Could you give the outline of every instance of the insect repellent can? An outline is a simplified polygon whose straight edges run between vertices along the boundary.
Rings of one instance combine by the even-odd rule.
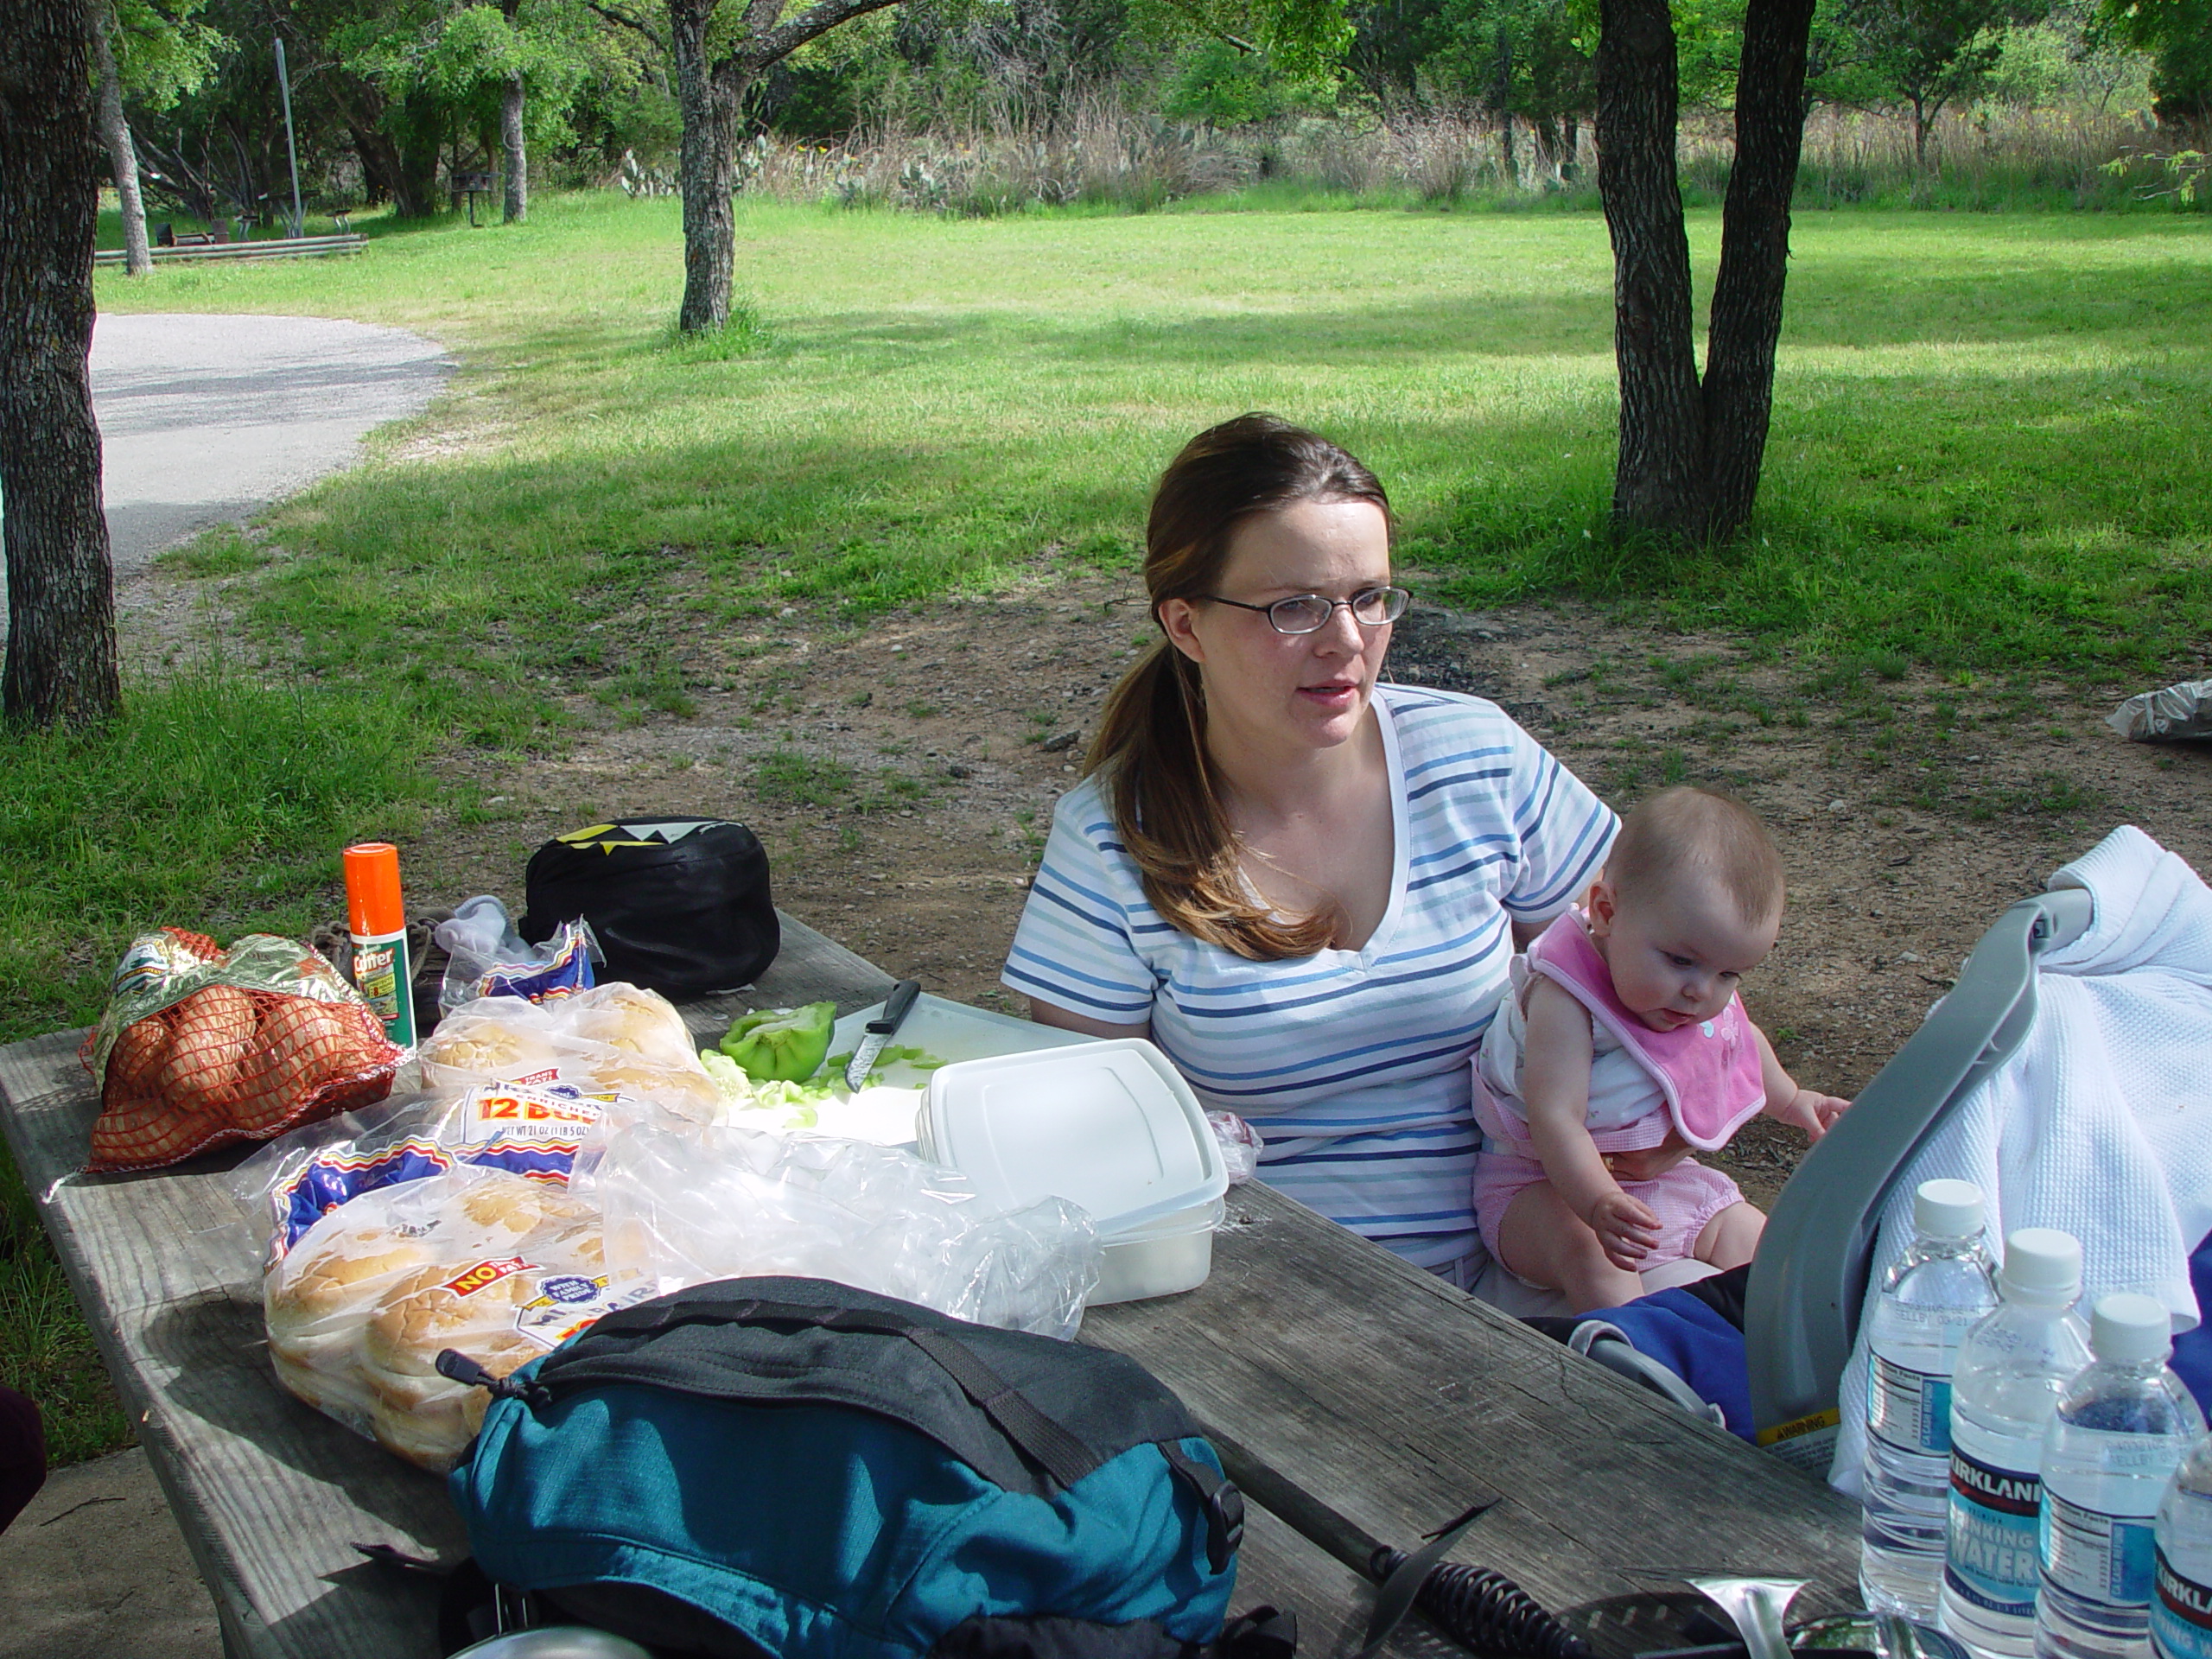
[[[387,1039],[402,1047],[412,1047],[416,1039],[412,992],[412,976],[399,880],[397,849],[391,843],[375,842],[348,847],[343,853],[350,931],[354,949],[353,982],[382,1021]]]

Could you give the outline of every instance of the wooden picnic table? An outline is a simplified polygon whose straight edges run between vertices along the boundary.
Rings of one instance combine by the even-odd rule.
[[[1212,1433],[1251,1503],[1236,1606],[1269,1602],[1299,1611],[1304,1654],[1327,1659],[1357,1651],[1372,1593],[1352,1564],[1367,1536],[1408,1548],[1484,1492],[1503,1496],[1452,1554],[1507,1573],[1553,1611],[1573,1611],[1604,1654],[1637,1647],[1606,1605],[1667,1587],[1649,1568],[1718,1568],[1812,1580],[1792,1613],[1833,1611],[1855,1604],[1857,1511],[1833,1492],[1256,1183],[1233,1189],[1207,1284],[1183,1295],[1092,1310],[1081,1339],[1135,1355],[1177,1391]],[[436,1653],[433,1585],[361,1556],[360,1542],[450,1561],[467,1553],[462,1529],[441,1484],[295,1401],[276,1385],[266,1357],[254,1245],[228,1181],[240,1150],[137,1176],[80,1177],[97,1097],[76,1057],[81,1033],[61,1033],[0,1049],[0,1123],[216,1607],[227,1655],[323,1659],[429,1659]],[[749,996],[706,1000],[685,1010],[696,1034],[717,1036],[735,1007],[831,1000],[843,1014],[880,999],[891,976],[787,916],[781,956]],[[1415,1619],[1391,1640],[1394,1656],[1460,1653]]]

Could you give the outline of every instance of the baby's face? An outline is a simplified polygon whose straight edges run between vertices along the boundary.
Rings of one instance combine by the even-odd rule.
[[[1590,931],[1610,970],[1615,993],[1624,1006],[1652,1030],[1663,1032],[1713,1018],[1726,1007],[1742,974],[1758,964],[1769,953],[1778,933],[1780,913],[1759,922],[1746,922],[1732,897],[1709,880],[1694,877],[1662,893],[1620,893],[1601,880],[1592,899]]]

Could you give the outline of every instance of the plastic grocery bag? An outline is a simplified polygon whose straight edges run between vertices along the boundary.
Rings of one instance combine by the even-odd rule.
[[[488,893],[467,899],[435,929],[435,939],[449,957],[439,988],[441,1009],[449,1011],[480,997],[510,995],[535,1001],[590,988],[595,982],[594,965],[601,959],[588,924],[580,919],[558,926],[543,944],[533,945],[522,940],[501,900]]]
[[[2212,737],[2212,679],[2181,683],[2127,697],[2107,719],[2107,724],[2123,738],[2141,741],[2199,740]]]
[[[226,951],[204,935],[166,928],[135,939],[117,969],[108,1007],[80,1049],[80,1060],[102,1089],[102,1111],[92,1131],[90,1169],[99,1173],[165,1166],[227,1142],[270,1138],[298,1125],[381,1098],[389,1092],[402,1052],[385,1039],[381,1023],[358,992],[321,955],[293,940],[255,933],[242,937]]]
[[[964,1174],[896,1149],[838,1139],[783,1136],[697,1122],[626,1100],[608,1107],[601,1144],[578,1159],[577,1186],[598,1202],[606,1223],[609,1266],[652,1283],[656,1295],[714,1279],[773,1274],[825,1278],[920,1304],[977,1323],[1071,1338],[1100,1270],[1098,1248],[1088,1212],[1055,1198],[1015,1211],[993,1211]]]

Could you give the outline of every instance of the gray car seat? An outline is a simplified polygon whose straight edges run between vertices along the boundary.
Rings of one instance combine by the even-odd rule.
[[[2011,906],[1981,938],[1949,993],[1823,1139],[1811,1148],[1775,1204],[1747,1281],[1745,1326],[1752,1416],[1758,1442],[1811,1473],[1826,1478],[1838,1427],[1839,1385],[1857,1333],[1878,1221],[1896,1182],[1953,1104],[1968,1095],[2017,1049],[2036,1018],[2037,963],[2043,954],[2078,939],[2092,921],[2093,900],[2086,890],[2063,889],[2026,899]]]

